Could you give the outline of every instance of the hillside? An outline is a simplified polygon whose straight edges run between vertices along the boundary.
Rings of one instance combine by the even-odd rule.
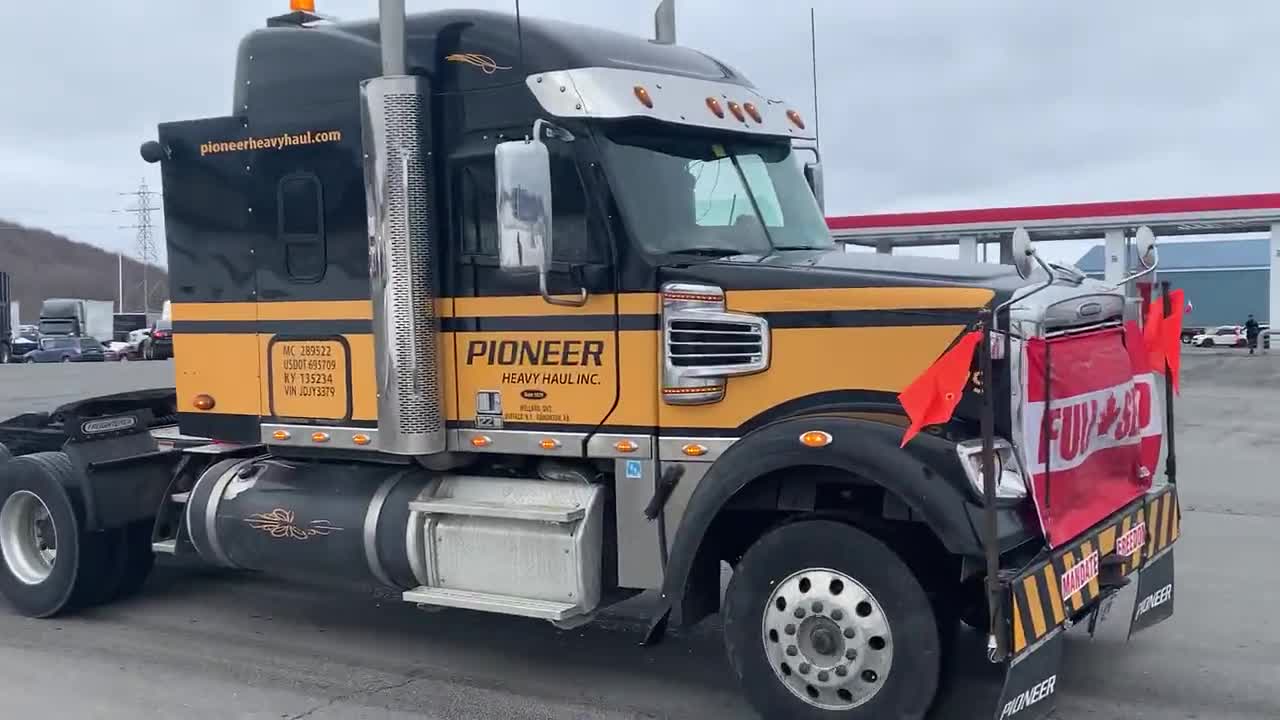
[[[22,323],[35,323],[42,300],[51,297],[69,297],[116,301],[118,293],[118,263],[116,255],[100,248],[73,240],[38,228],[30,228],[0,219],[0,270],[9,273],[12,298],[20,302]],[[143,305],[142,264],[126,257],[124,261],[125,308],[130,311],[140,311]],[[158,312],[168,293],[167,273],[153,265],[147,274],[151,309]]]

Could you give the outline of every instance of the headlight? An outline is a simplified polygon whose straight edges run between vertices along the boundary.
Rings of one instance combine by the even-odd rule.
[[[994,442],[994,465],[996,482],[996,498],[1003,500],[1023,499],[1027,494],[1027,487],[1016,452],[1008,441],[997,438]],[[984,486],[982,474],[982,439],[976,439],[957,443],[957,451],[962,465],[969,480],[979,497],[984,496]]]

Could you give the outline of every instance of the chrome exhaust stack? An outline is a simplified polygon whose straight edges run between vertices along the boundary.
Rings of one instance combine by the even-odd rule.
[[[384,75],[361,82],[363,159],[369,238],[369,251],[378,417],[377,450],[400,455],[428,455],[446,451],[447,437],[440,380],[439,331],[435,307],[436,289],[433,279],[433,182],[431,158],[430,85],[426,77],[406,75],[405,24],[404,0],[381,0],[379,13]]]

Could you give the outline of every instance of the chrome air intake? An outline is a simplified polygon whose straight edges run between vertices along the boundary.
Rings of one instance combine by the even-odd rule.
[[[378,449],[394,454],[425,455],[445,451],[447,438],[441,394],[438,331],[432,270],[432,187],[430,142],[429,87],[426,78],[400,75],[368,79],[361,84],[363,144],[378,402]]]

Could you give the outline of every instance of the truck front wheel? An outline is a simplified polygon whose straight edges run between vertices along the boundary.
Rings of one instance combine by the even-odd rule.
[[[815,520],[791,523],[768,532],[751,546],[735,569],[727,591],[723,611],[725,640],[730,662],[750,702],[765,720],[786,719],[867,720],[885,718],[909,720],[923,717],[931,705],[937,687],[940,664],[938,628],[927,596],[908,566],[889,547],[863,531],[835,521]]]

